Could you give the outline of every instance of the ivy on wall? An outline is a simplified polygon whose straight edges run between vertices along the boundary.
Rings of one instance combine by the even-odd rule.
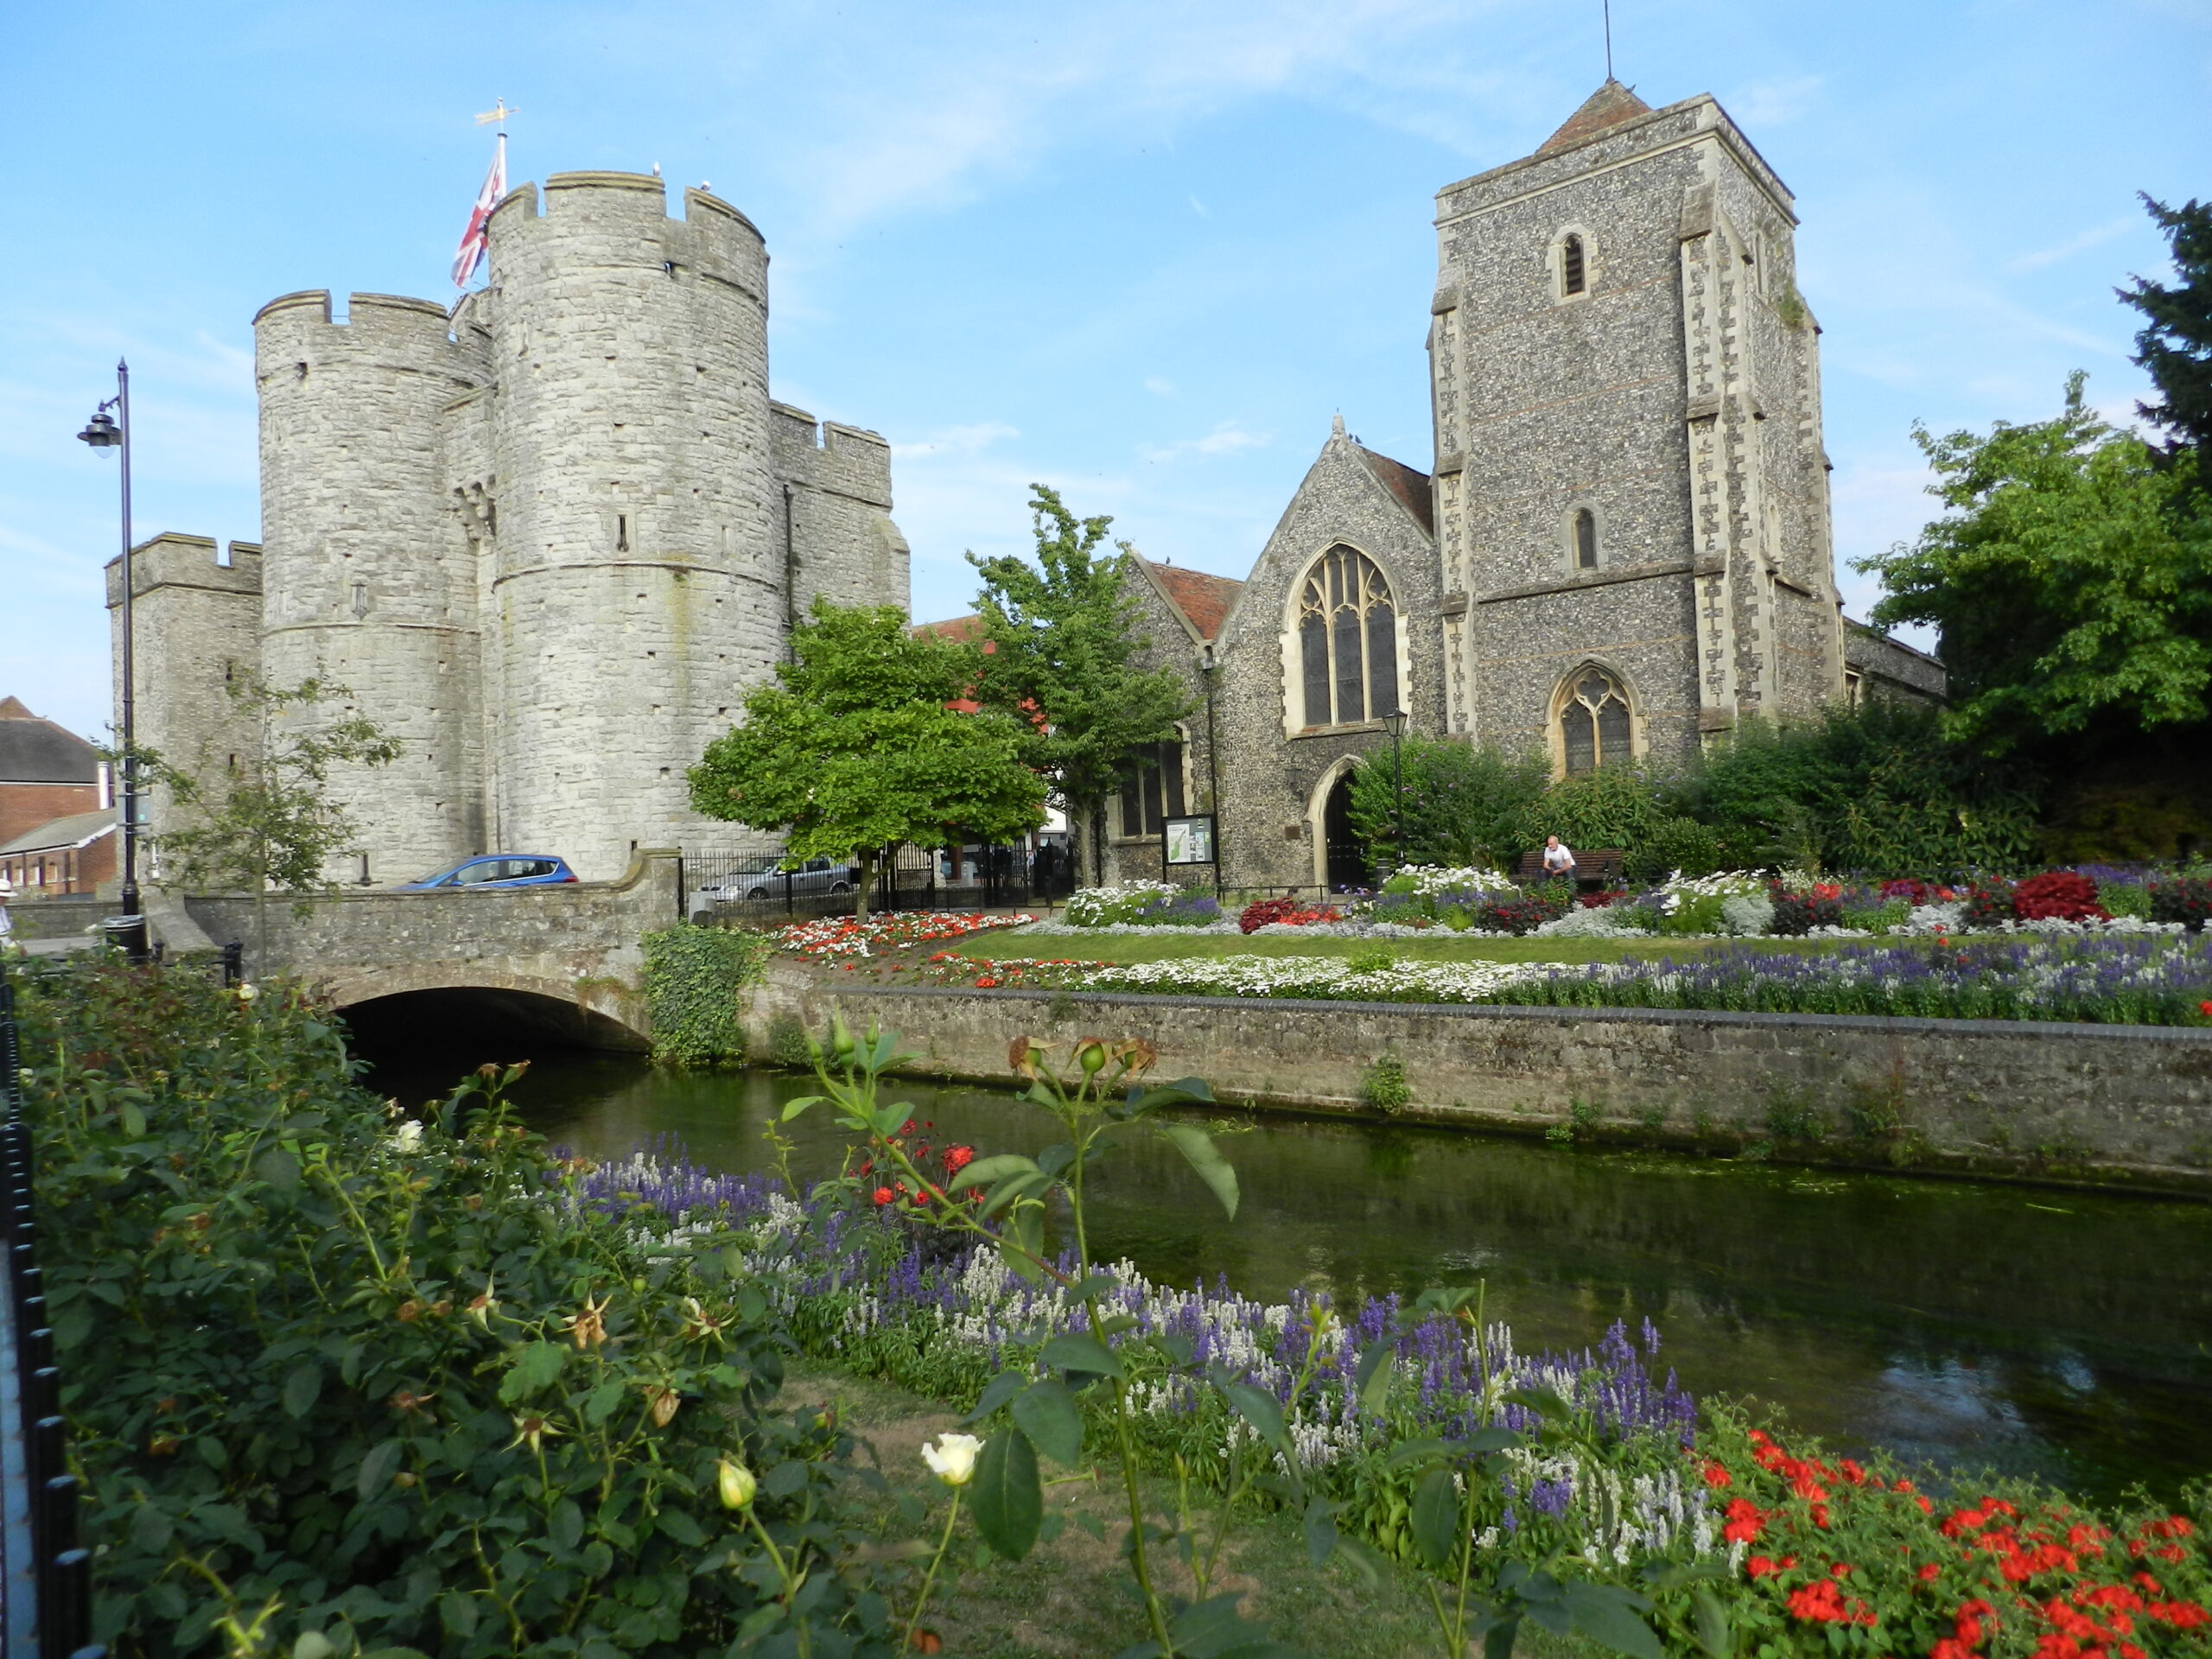
[[[771,950],[765,937],[736,930],[681,925],[644,935],[644,983],[656,1061],[683,1066],[744,1059],[747,1046],[738,1000],[741,988],[760,977]]]

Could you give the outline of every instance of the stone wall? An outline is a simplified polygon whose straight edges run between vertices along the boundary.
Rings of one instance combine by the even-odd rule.
[[[315,899],[302,916],[283,895],[271,895],[263,910],[269,936],[266,953],[258,945],[255,901],[246,897],[188,897],[184,907],[213,943],[244,942],[249,980],[283,972],[315,981],[339,1007],[407,992],[466,988],[518,993],[571,1003],[640,1040],[648,1028],[639,987],[642,935],[680,921],[678,858],[673,851],[649,850],[617,880],[501,890],[357,891]]]
[[[749,1015],[758,1042],[779,1018],[823,1031],[835,1010],[857,1029],[873,1021],[899,1033],[925,1074],[1006,1083],[1007,1043],[1024,1033],[1058,1042],[1084,1033],[1149,1039],[1160,1051],[1160,1077],[1204,1076],[1222,1098],[1332,1113],[1361,1112],[1361,1080],[1376,1058],[1397,1058],[1412,1093],[1411,1118],[1529,1134],[1573,1122],[1578,1133],[1712,1144],[1771,1140],[1788,1155],[1976,1173],[2115,1182],[2212,1194],[2212,1030],[1630,1009],[1581,1010],[927,989],[835,985],[779,967],[754,995]]]

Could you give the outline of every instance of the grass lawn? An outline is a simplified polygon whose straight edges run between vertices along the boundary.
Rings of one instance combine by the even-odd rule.
[[[957,954],[991,959],[1063,958],[1130,963],[1238,955],[1349,957],[1384,949],[1406,960],[1589,963],[1671,956],[1678,958],[1749,943],[1765,951],[1817,953],[1870,941],[1764,938],[1755,940],[1676,938],[1589,939],[1523,938],[1472,931],[1458,935],[1443,930],[1430,937],[1367,938],[1331,937],[1201,935],[1182,938],[1166,935],[1031,935],[1022,929],[976,934],[945,948]]]
[[[1091,1471],[1046,1490],[1047,1512],[1065,1517],[1058,1535],[1016,1564],[991,1559],[978,1566],[976,1536],[963,1520],[923,1621],[943,1639],[944,1653],[969,1659],[1096,1659],[1146,1639],[1147,1634],[1118,1548],[1128,1524],[1124,1497],[1112,1470]],[[1241,1518],[1228,1553],[1229,1573],[1214,1592],[1233,1588],[1248,1593],[1243,1610],[1278,1639],[1318,1659],[1412,1659],[1440,1650],[1434,1622],[1414,1574],[1395,1570],[1373,1588],[1342,1565],[1313,1568],[1294,1517],[1254,1515]],[[787,1366],[786,1400],[809,1405],[836,1404],[846,1426],[870,1445],[892,1485],[927,1504],[931,1539],[943,1523],[944,1489],[924,1471],[918,1447],[956,1424],[955,1414],[936,1402],[890,1385],[803,1360]],[[1524,1625],[1516,1649],[1516,1659],[1598,1659],[1598,1650]],[[887,1545],[913,1535],[886,1503],[874,1504]],[[1160,1582],[1187,1593],[1191,1580],[1172,1558],[1159,1570]],[[1166,1482],[1147,1481],[1148,1499],[1164,1508],[1169,1497]],[[908,1605],[911,1586],[894,1597],[894,1607]],[[1048,1482],[1067,1472],[1046,1464]]]

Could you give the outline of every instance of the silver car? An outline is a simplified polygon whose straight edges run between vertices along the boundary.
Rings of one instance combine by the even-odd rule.
[[[786,872],[779,860],[766,855],[741,860],[731,872],[709,880],[691,890],[694,909],[752,900],[769,900],[791,896],[844,895],[852,890],[852,870],[825,857],[815,857]]]

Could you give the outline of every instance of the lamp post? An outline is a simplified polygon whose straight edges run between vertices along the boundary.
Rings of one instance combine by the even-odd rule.
[[[122,559],[121,632],[122,844],[123,848],[122,914],[110,929],[134,963],[144,963],[149,953],[137,879],[137,849],[138,825],[137,760],[135,741],[135,683],[133,637],[133,586],[128,361],[118,360],[117,397],[101,403],[79,437],[100,453],[119,448]]]
[[[1394,844],[1394,870],[1403,866],[1402,739],[1408,722],[1408,714],[1400,709],[1383,717],[1392,736],[1394,784],[1393,836]]]

